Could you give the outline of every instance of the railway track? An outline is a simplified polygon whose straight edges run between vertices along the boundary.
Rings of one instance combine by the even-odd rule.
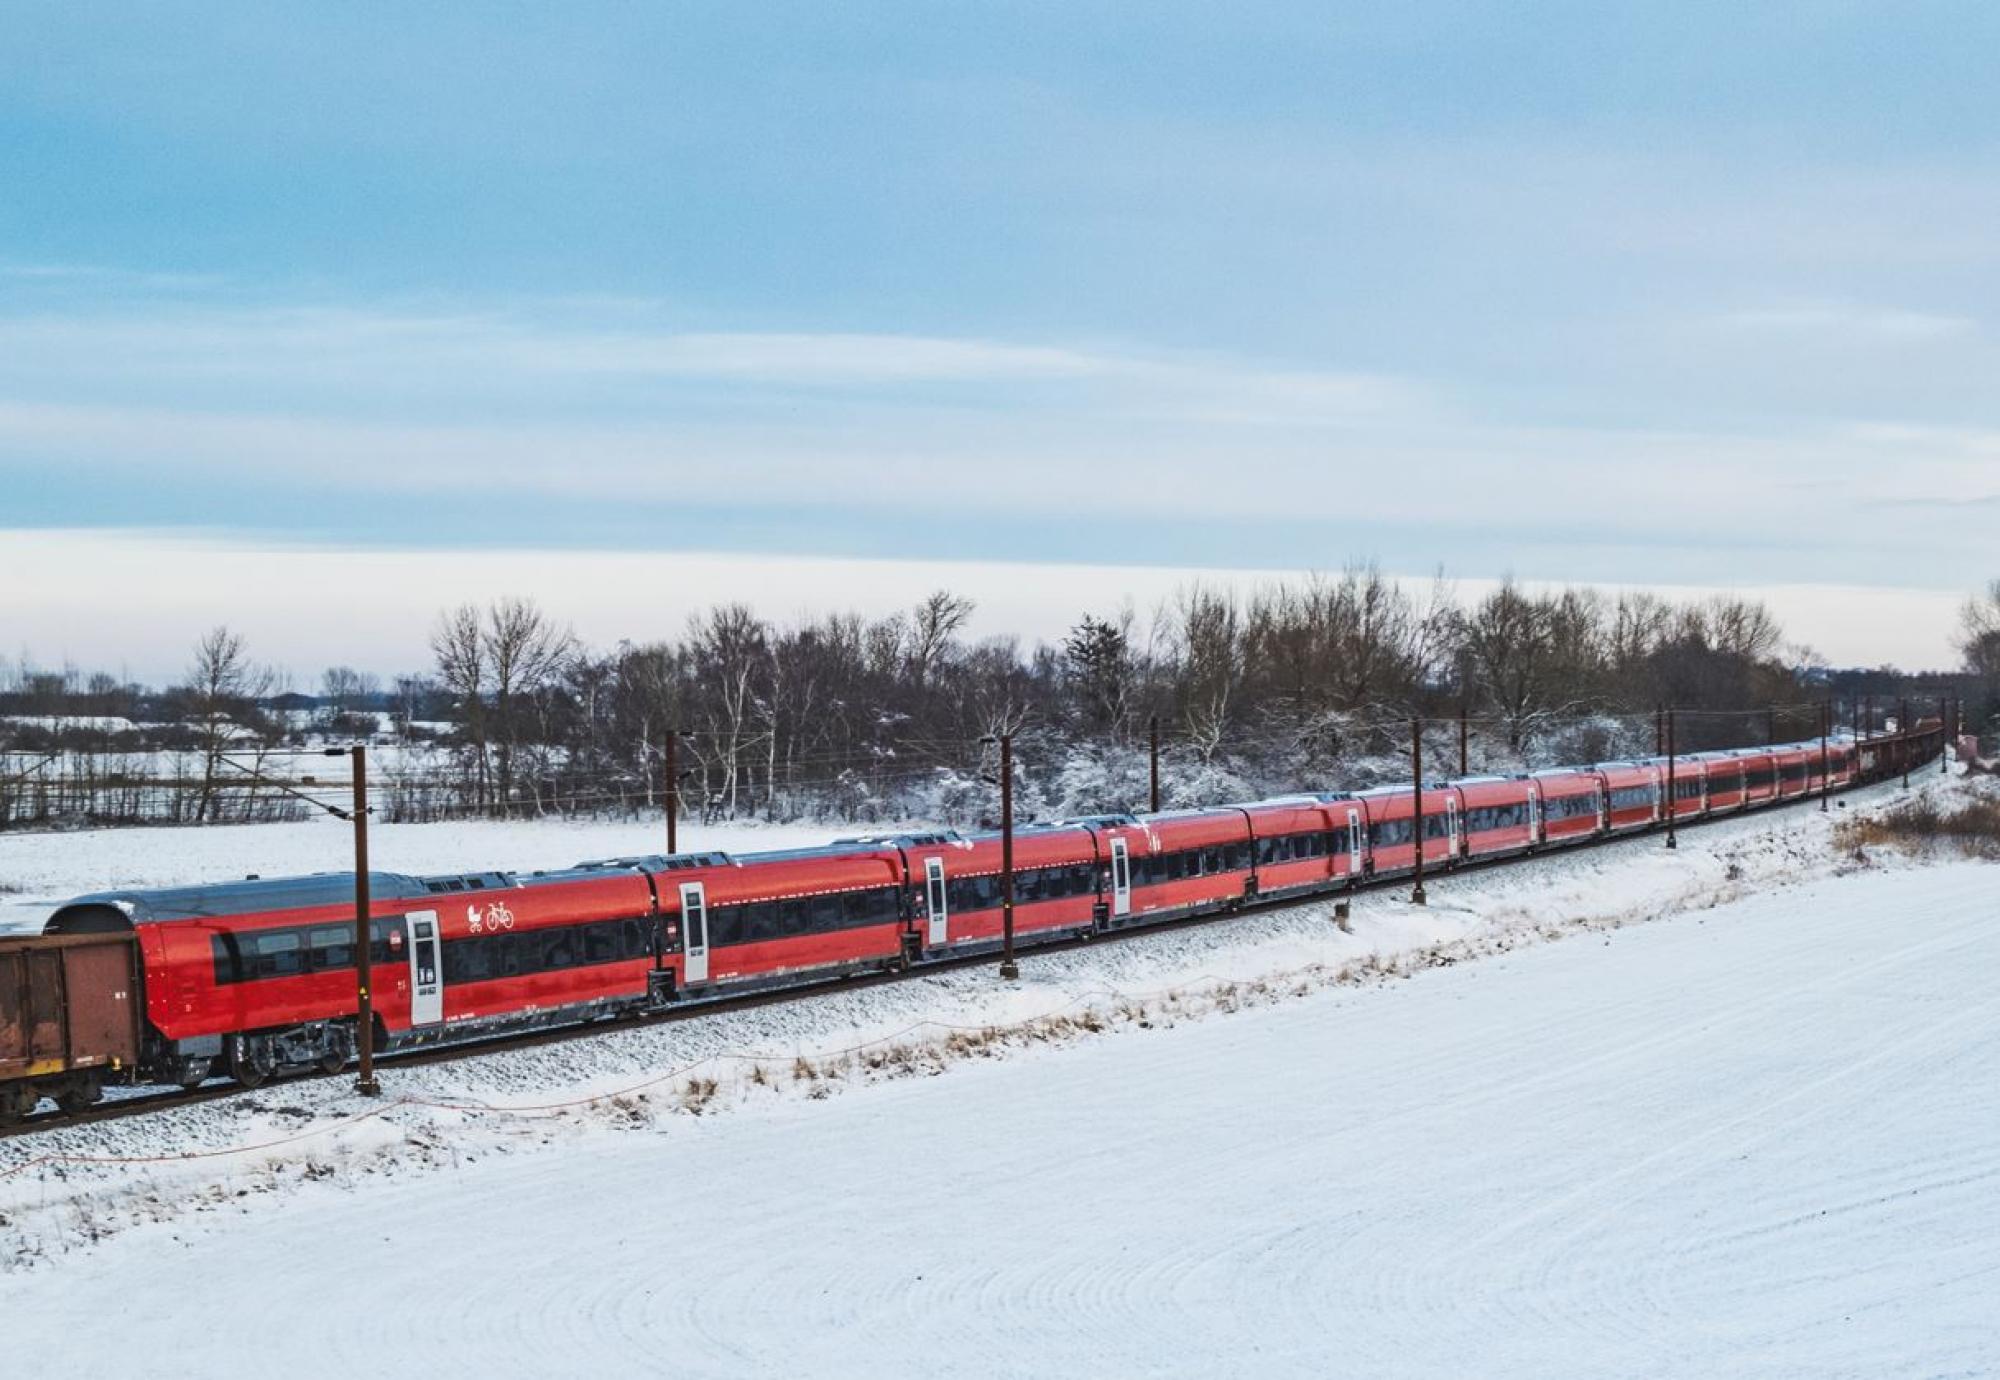
[[[390,1069],[440,1064],[489,1053],[525,1050],[601,1035],[608,1030],[654,1026],[842,994],[937,973],[991,964],[999,949],[996,944],[905,970],[850,974],[820,983],[702,999],[668,1009],[478,1038],[377,1056],[378,1065]],[[216,1079],[194,1089],[162,1088],[116,1097],[79,1111],[44,1110],[0,1131],[0,1141],[55,1129],[118,1120],[273,1088],[247,1089],[228,1079]],[[1411,874],[1400,872],[1392,876],[1366,879],[1345,890],[1316,895],[1250,900],[1232,909],[1035,944],[1023,954],[1058,953],[1123,940],[1222,923],[1245,916],[1410,885]],[[1568,844],[1553,852],[1529,852],[1456,862],[1426,877],[1446,877],[1537,862],[1664,836],[1667,827],[1661,822],[1645,829]],[[1788,811],[1817,804],[1821,796],[1810,794],[1757,806],[1757,813]],[[285,1075],[281,1083],[288,1085],[351,1077],[351,1068],[336,1073],[306,1072]],[[1744,817],[1740,812],[1674,824],[1677,833]],[[1834,794],[1843,795],[1884,782],[1873,781],[1849,786]]]

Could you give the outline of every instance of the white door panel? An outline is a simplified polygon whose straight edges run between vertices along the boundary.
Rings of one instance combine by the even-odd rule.
[[[709,971],[705,892],[704,883],[693,882],[680,885],[683,950],[683,981],[690,984],[707,981]]]
[[[411,1025],[418,1027],[439,1024],[443,1019],[441,940],[436,911],[411,912],[405,916],[409,955],[411,1006]]]
[[[948,941],[948,901],[945,881],[944,858],[933,857],[926,860],[928,927],[927,943],[940,946]]]

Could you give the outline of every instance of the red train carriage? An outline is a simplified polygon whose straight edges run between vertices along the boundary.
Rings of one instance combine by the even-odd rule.
[[[1805,753],[1806,773],[1806,794],[1818,794],[1826,786],[1831,766],[1831,756],[1830,747],[1825,753],[1817,740],[1799,745]]]
[[[251,1086],[283,1067],[340,1067],[353,1052],[354,960],[353,885],[349,875],[322,875],[81,897],[58,910],[45,929],[56,934],[131,929],[139,935],[148,1034],[141,1064],[151,1077],[192,1084],[221,1068]],[[645,993],[644,968],[651,964],[650,897],[643,881],[555,877],[520,879],[499,872],[433,880],[377,872],[370,876],[373,994],[378,1040],[384,1047],[440,1037],[448,1024],[559,1013]],[[462,960],[475,913],[502,954],[495,984],[450,981],[445,959]]]
[[[1264,897],[1283,896],[1328,889],[1359,877],[1365,865],[1364,809],[1353,796],[1330,794],[1284,798],[1243,806],[1253,836],[1257,894]]]
[[[44,927],[51,934],[136,931],[140,943],[147,1031],[140,1064],[150,1077],[192,1085],[223,1068],[253,1087],[278,1067],[320,1064],[336,1069],[352,1051],[355,968],[352,876],[329,874],[157,890],[102,893],[77,898],[58,909]],[[373,960],[379,966],[375,987],[376,1010],[385,1030],[408,1026],[416,953],[406,909],[422,910],[429,894],[415,878],[371,872]],[[425,951],[435,979],[435,915]]]
[[[1002,903],[1003,839],[997,832],[967,837],[951,830],[836,841],[842,846],[873,845],[897,849],[910,893],[908,943],[911,957],[994,947],[1002,942],[1006,922]],[[1089,828],[1074,823],[1019,827],[1014,836],[1014,926],[1017,939],[1048,933],[1074,934],[1090,931],[1096,923],[1107,860],[1101,858],[1097,838]]]
[[[1582,769],[1555,769],[1533,773],[1530,778],[1540,793],[1543,841],[1549,845],[1559,845],[1593,837],[1604,828],[1606,821],[1605,787],[1603,778],[1597,771]]]
[[[1806,795],[1810,789],[1812,770],[1808,756],[1816,756],[1816,752],[1809,754],[1803,743],[1779,747],[1772,754],[1775,768],[1777,793],[1779,799],[1794,799]]]
[[[1450,783],[1462,811],[1463,857],[1495,857],[1526,851],[1538,842],[1538,790],[1536,784],[1525,777],[1466,777]]]
[[[1598,764],[1596,770],[1603,780],[1607,803],[1606,833],[1630,832],[1647,827],[1663,818],[1663,785],[1664,769],[1637,762],[1609,762]]]
[[[1416,798],[1411,787],[1383,787],[1356,793],[1355,798],[1363,803],[1367,814],[1371,875],[1389,875],[1414,870],[1417,855]],[[1458,790],[1446,785],[1426,785],[1423,792],[1423,855],[1425,867],[1442,867],[1458,857],[1461,803]]]
[[[904,960],[907,917],[904,862],[897,848],[867,844],[770,852],[733,858],[725,854],[629,860],[651,883],[663,921],[663,961],[669,993],[732,990],[794,982],[835,972],[890,967]]]
[[[1744,800],[1746,807],[1770,803],[1777,799],[1777,765],[1775,755],[1770,749],[1738,750],[1732,754],[1742,763],[1744,782]]]
[[[1115,927],[1126,920],[1171,918],[1238,904],[1255,893],[1254,853],[1248,815],[1242,808],[1179,811],[1138,817],[1134,826],[1112,826],[1108,831],[1109,842],[1126,841],[1129,851],[1129,911],[1122,918],[1115,913],[1115,864],[1113,913],[1106,922]]]
[[[1673,816],[1677,822],[1700,818],[1708,812],[1708,781],[1707,762],[1701,757],[1677,757],[1670,761],[1665,758],[1648,759],[1648,763],[1659,772],[1663,787],[1673,798]],[[1671,775],[1671,784],[1666,780]]]
[[[1700,762],[1705,775],[1708,795],[1708,813],[1712,815],[1741,809],[1747,804],[1745,762],[1733,752],[1707,752],[1688,760]]]
[[[495,873],[421,879],[429,897],[426,912],[408,912],[409,943],[419,980],[410,986],[404,1034],[393,1017],[389,1021],[391,1045],[423,1042],[500,1025],[536,1024],[583,1017],[595,1010],[642,1004],[654,990],[662,949],[653,889],[644,877],[590,866],[565,871],[524,875]],[[442,950],[441,981],[424,982],[425,914],[434,915]]]

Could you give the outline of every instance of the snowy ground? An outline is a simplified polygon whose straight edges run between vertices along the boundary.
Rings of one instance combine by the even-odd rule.
[[[335,1374],[448,1356],[450,1373],[869,1374],[1930,1374],[2000,1369],[1989,1301],[2000,1281],[2000,1088],[1989,1075],[2000,1041],[1990,865],[1854,868],[1815,811],[1789,811],[1689,832],[1676,855],[1649,840],[1437,884],[1428,912],[1382,894],[1361,900],[1348,936],[1316,905],[1029,961],[1017,987],[968,972],[428,1069],[386,1070],[395,1101],[375,1113],[335,1084],[297,1084],[149,1119],[0,1141],[0,1247],[0,1317],[41,1374],[99,1373],[143,1345],[151,1374]],[[167,1280],[197,1281],[219,1308],[194,1307]]]

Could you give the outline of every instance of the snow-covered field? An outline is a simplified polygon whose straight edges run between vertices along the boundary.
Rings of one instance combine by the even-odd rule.
[[[392,1099],[373,1109],[333,1083],[291,1085],[147,1119],[0,1141],[0,1316],[39,1374],[97,1374],[143,1355],[148,1374],[645,1373],[708,1375],[1293,1374],[1941,1374],[2000,1370],[1991,1299],[2000,1283],[2000,1080],[1991,865],[1862,866],[1839,856],[1817,811],[1795,810],[1690,831],[1676,854],[1649,840],[1437,883],[1428,911],[1381,892],[1359,900],[1349,935],[1317,904],[1027,961],[1019,985],[971,971],[425,1069],[384,1068]]]

